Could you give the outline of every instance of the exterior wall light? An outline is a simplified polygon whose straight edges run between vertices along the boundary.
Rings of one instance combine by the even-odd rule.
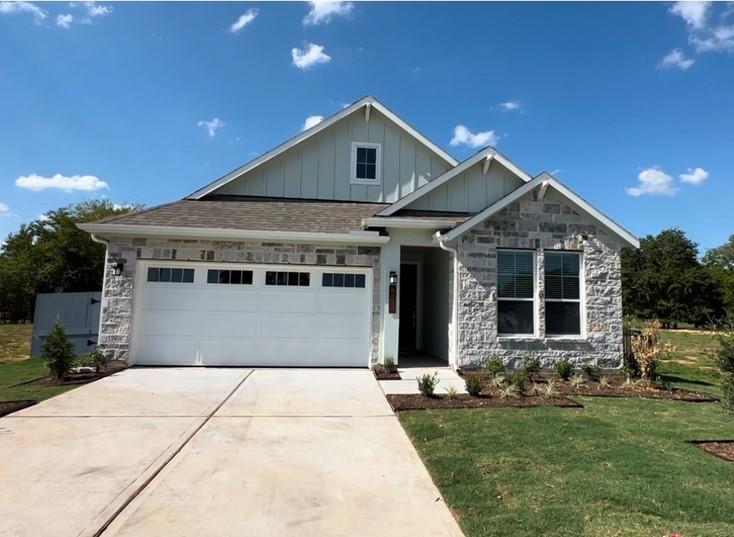
[[[119,261],[113,265],[113,274],[116,276],[120,276],[123,274],[124,266],[124,262]]]
[[[397,289],[398,277],[397,272],[391,271],[389,274],[389,282],[388,305],[389,313],[393,314],[397,313]]]
[[[398,281],[398,276],[396,272],[395,271],[391,271],[389,274],[389,281],[390,285],[396,285]]]

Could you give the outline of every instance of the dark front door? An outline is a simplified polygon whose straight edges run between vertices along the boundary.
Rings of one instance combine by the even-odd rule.
[[[400,350],[416,350],[417,322],[417,265],[411,264],[401,264],[400,273],[400,283],[399,287],[400,291],[399,302],[400,307],[399,312],[400,317],[399,332],[399,346]]]

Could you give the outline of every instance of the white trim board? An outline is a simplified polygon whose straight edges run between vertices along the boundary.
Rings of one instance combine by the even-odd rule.
[[[445,234],[435,237],[439,240],[452,241],[508,206],[521,197],[542,185],[546,185],[546,188],[551,187],[582,211],[596,220],[604,227],[634,248],[639,248],[639,240],[631,233],[605,215],[557,180],[546,171],[491,205],[462,224],[456,227]]]
[[[377,216],[389,216],[431,192],[471,167],[479,163],[484,160],[483,171],[485,175],[492,162],[497,161],[507,169],[513,173],[524,182],[529,182],[533,178],[517,166],[514,163],[491,147],[486,147],[432,181],[424,185],[377,213]]]
[[[366,105],[377,110],[402,129],[453,167],[458,165],[458,161],[403,120],[372,96],[368,95],[322,121],[316,125],[281,144],[196,191],[189,195],[186,199],[199,199],[259,166],[267,162],[298,144],[306,140],[359,110]]]

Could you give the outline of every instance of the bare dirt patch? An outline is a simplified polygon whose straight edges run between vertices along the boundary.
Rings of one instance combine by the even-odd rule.
[[[565,397],[560,396],[547,398],[536,396],[500,397],[485,395],[475,397],[468,395],[456,395],[453,399],[441,394],[430,398],[420,394],[388,394],[387,399],[394,411],[437,409],[481,408],[492,407],[527,407],[552,406],[570,408],[584,408],[581,404]]]
[[[11,413],[36,404],[36,400],[19,400],[17,401],[0,401],[0,417],[5,416]]]
[[[734,462],[734,440],[707,440],[703,441],[689,441],[693,444],[714,456],[726,460],[730,462]]]
[[[127,368],[127,363],[119,361],[114,361],[107,364],[107,366],[98,372],[72,373],[67,374],[62,380],[57,379],[49,376],[45,376],[29,380],[11,387],[24,386],[51,386],[66,385],[85,384],[105,377]]]
[[[380,364],[375,364],[372,368],[373,373],[377,380],[401,380],[401,377],[398,371],[388,372],[386,371],[385,367]]]

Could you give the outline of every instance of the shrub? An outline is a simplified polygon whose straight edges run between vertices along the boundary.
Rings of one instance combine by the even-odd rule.
[[[502,387],[500,391],[501,397],[504,398],[514,397],[516,398],[520,396],[520,392],[515,384],[508,384]]]
[[[507,383],[516,387],[518,393],[522,394],[524,390],[524,386],[526,374],[524,369],[521,368],[514,371],[508,375],[507,379]]]
[[[436,372],[432,375],[427,373],[422,375],[417,379],[418,389],[421,394],[427,397],[433,397],[434,395],[435,389],[439,382],[438,372]]]
[[[492,383],[495,387],[500,389],[504,387],[507,382],[507,378],[503,375],[498,375],[494,377],[493,376]]]
[[[455,386],[451,385],[449,385],[449,386],[445,388],[446,394],[447,399],[454,399],[458,396],[458,391]]]
[[[649,381],[656,378],[656,370],[659,361],[666,358],[673,349],[669,344],[663,345],[659,345],[659,330],[662,324],[657,320],[652,320],[647,322],[639,335],[633,335],[631,338],[631,344],[632,350],[636,364],[642,378]]]
[[[541,361],[537,358],[531,358],[524,361],[523,367],[529,379],[536,373],[540,371],[541,367]]]
[[[96,349],[88,354],[91,365],[95,368],[97,374],[108,365],[109,359],[100,349]]]
[[[573,367],[569,361],[565,359],[555,362],[554,367],[557,374],[564,380],[568,380],[573,373]]]
[[[57,319],[52,329],[46,338],[42,346],[41,355],[54,378],[61,380],[69,371],[74,363],[75,357],[72,344],[68,340],[62,325]]]
[[[387,356],[384,358],[384,362],[383,364],[384,370],[387,374],[391,374],[396,372],[397,370],[397,366],[396,366],[394,358],[391,356]]]
[[[599,380],[599,385],[598,387],[599,389],[612,387],[608,377],[606,376],[602,376]]]
[[[546,383],[542,392],[542,395],[547,398],[551,398],[557,396],[559,392],[558,391],[558,386],[556,381],[550,378],[547,383]]]
[[[725,409],[730,412],[734,414],[734,376],[730,375],[725,377],[722,383],[722,404]]]
[[[598,381],[601,375],[601,370],[599,366],[594,364],[583,364],[581,368],[582,372],[587,376],[587,378],[593,381]]]
[[[734,413],[734,331],[719,337],[719,347],[714,355],[715,362],[722,375],[722,405],[730,412]]]
[[[476,397],[480,395],[482,388],[482,382],[479,376],[472,375],[465,378],[465,386],[466,390],[471,396]]]
[[[574,388],[578,388],[582,386],[585,382],[585,380],[582,375],[576,374],[569,380]]]
[[[485,372],[489,374],[493,378],[499,375],[504,372],[504,366],[503,362],[501,358],[496,356],[489,359],[485,362],[484,367]]]

